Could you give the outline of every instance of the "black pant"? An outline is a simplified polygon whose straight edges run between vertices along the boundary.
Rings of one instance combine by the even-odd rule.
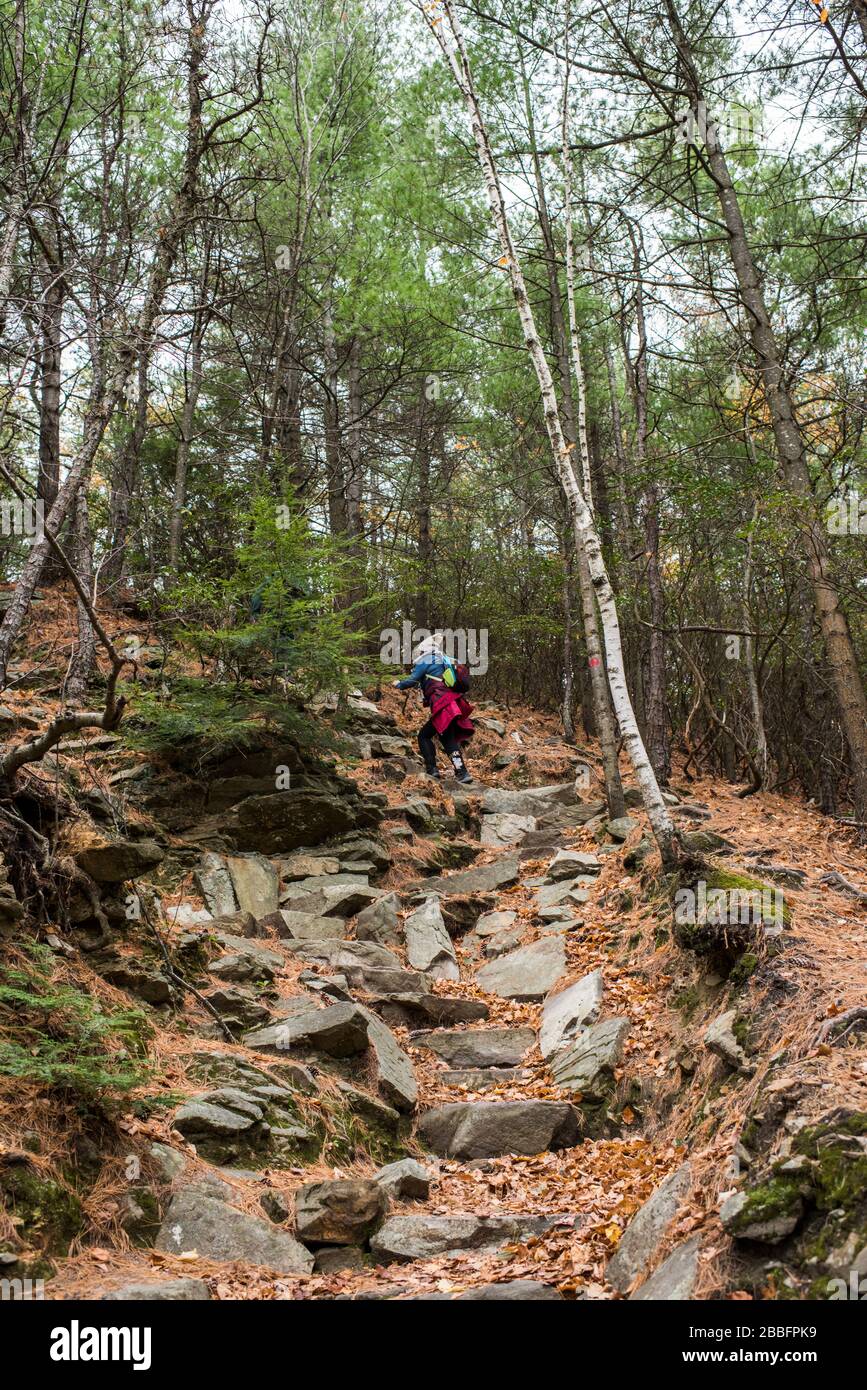
[[[454,719],[442,733],[438,735],[432,720],[429,720],[418,733],[418,745],[427,771],[432,772],[436,770],[436,756],[435,737],[439,737],[443,747],[455,766],[462,769],[464,765],[459,740],[453,728]]]

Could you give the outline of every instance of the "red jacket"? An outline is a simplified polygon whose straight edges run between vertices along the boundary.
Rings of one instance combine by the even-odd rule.
[[[431,713],[431,720],[437,733],[442,734],[453,722],[457,721],[454,731],[459,742],[464,744],[473,736],[474,726],[470,718],[474,706],[462,695],[437,682],[428,681],[425,693],[425,703],[429,705]]]

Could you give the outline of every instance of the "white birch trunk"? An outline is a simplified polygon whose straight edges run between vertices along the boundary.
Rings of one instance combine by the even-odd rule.
[[[616,602],[606,570],[600,539],[589,507],[579,487],[563,433],[553,379],[537,329],[512,237],[499,178],[474,86],[461,26],[449,0],[443,0],[441,17],[429,11],[422,11],[446,58],[467,107],[491,211],[502,250],[501,262],[507,268],[526,344],[537,376],[546,424],[557,471],[575,525],[576,543],[586,556],[597,599],[605,644],[609,689],[623,740],[638,781],[646,811],[665,866],[674,867],[678,858],[678,838],[642,740],[627,687]]]

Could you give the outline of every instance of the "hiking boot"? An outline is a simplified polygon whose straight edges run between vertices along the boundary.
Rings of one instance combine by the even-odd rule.
[[[456,770],[455,775],[456,780],[465,785],[473,785],[473,779],[465,767],[461,772]]]
[[[441,777],[439,771],[435,768],[433,769],[425,769],[424,775],[430,780],[436,781],[440,781]]]

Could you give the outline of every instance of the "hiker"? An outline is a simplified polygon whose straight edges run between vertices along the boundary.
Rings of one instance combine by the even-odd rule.
[[[438,638],[423,639],[414,653],[415,664],[409,677],[394,683],[397,689],[406,690],[417,687],[421,690],[423,701],[430,711],[430,717],[418,734],[418,743],[428,777],[439,781],[436,757],[435,736],[439,738],[453,766],[456,779],[463,784],[473,784],[460,748],[473,736],[474,727],[470,717],[473,707],[465,698],[465,692],[469,687],[469,674],[465,667],[457,665],[442,652]]]

